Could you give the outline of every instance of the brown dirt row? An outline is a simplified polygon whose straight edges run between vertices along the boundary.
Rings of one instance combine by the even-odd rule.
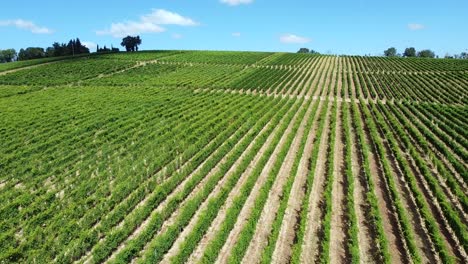
[[[311,115],[313,105],[312,101],[306,101],[309,105],[305,115],[301,122],[300,126],[291,145],[279,171],[275,181],[269,193],[269,196],[265,205],[259,221],[262,225],[257,225],[256,230],[242,262],[247,263],[255,263],[259,262],[262,255],[263,249],[267,246],[268,238],[270,234],[282,197],[283,188],[287,181],[294,163],[295,158],[298,153],[298,149],[300,148],[301,140],[304,134],[306,124],[309,118],[313,118]]]
[[[301,262],[306,263],[316,259],[316,255],[318,252],[319,241],[318,234],[321,223],[320,214],[321,216],[320,204],[322,196],[324,185],[327,151],[328,145],[329,123],[332,103],[328,105],[323,135],[319,147],[319,151],[316,166],[314,169],[314,179],[309,200],[309,205],[307,217],[307,224],[305,229],[304,242],[302,246]]]
[[[344,183],[345,185],[344,151],[343,132],[343,128],[341,120],[341,104],[337,104],[336,131],[335,137],[334,162],[334,170],[333,172],[334,178],[332,190],[332,213],[331,220],[330,243],[330,263],[344,263],[349,258],[346,241],[348,229],[346,221],[346,197]]]
[[[375,153],[374,143],[371,138],[368,128],[364,121],[363,113],[361,111],[361,122],[364,129],[366,140],[365,144],[372,147],[369,156],[369,161],[371,173],[375,187],[375,193],[377,197],[380,214],[382,218],[383,228],[386,234],[386,237],[388,241],[389,248],[388,248],[393,260],[397,263],[401,263],[408,262],[405,246],[403,243],[404,239],[401,234],[398,221],[395,212],[394,207],[388,192],[388,187],[385,181],[382,169],[379,163],[379,158]]]
[[[300,110],[299,108],[294,116],[273,152],[270,158],[261,172],[260,176],[248,197],[238,217],[238,221],[234,227],[231,231],[228,237],[226,242],[222,248],[218,256],[217,263],[226,263],[230,255],[231,250],[236,243],[243,228],[245,224],[248,220],[251,212],[253,208],[255,199],[262,186],[263,186],[272,167],[276,160],[278,155],[281,148],[284,144],[286,140],[287,136],[291,131],[294,123]]]
[[[287,263],[291,257],[292,251],[292,246],[294,242],[295,234],[295,228],[298,224],[298,217],[302,201],[305,195],[305,187],[309,171],[308,166],[308,162],[311,156],[312,152],[313,143],[316,137],[318,123],[317,121],[323,105],[321,101],[320,101],[314,117],[313,126],[310,131],[307,139],[303,154],[299,163],[296,179],[293,184],[282,224],[275,247],[272,258],[272,262],[277,263]]]
[[[376,235],[374,232],[374,223],[370,222],[370,206],[367,201],[366,194],[368,191],[368,186],[367,181],[363,172],[362,163],[363,165],[362,157],[358,151],[358,145],[356,132],[352,123],[351,113],[349,113],[348,122],[351,132],[351,143],[352,155],[351,159],[352,165],[352,170],[354,177],[354,184],[355,188],[354,193],[354,201],[356,213],[358,229],[358,235],[360,258],[363,263],[373,263],[377,261],[375,257],[378,250],[375,243]]]

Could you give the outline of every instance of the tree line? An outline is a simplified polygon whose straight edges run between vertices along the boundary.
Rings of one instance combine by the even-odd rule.
[[[90,49],[83,45],[79,39],[80,38],[75,39],[71,39],[67,44],[65,43],[54,42],[51,47],[48,47],[45,49],[41,47],[30,47],[23,49],[23,48],[17,53],[15,49],[0,50],[0,62],[11,62],[16,60],[21,61],[35,59],[45,58],[49,57],[68,56],[72,56],[82,54],[90,54]]]
[[[434,58],[438,57],[433,51],[429,49],[425,49],[420,51],[418,51],[413,47],[406,48],[403,53],[403,54],[398,53],[396,48],[395,47],[391,47],[384,51],[384,56],[389,57],[411,57],[430,58]],[[460,52],[462,53],[458,54],[452,56],[448,54],[447,54],[443,57],[445,58],[464,59],[468,59],[468,52]],[[300,48],[298,52],[296,53],[311,54],[321,54],[320,53],[312,49],[304,48]]]
[[[413,47],[406,48],[402,54],[397,53],[397,49],[393,47],[391,47],[384,51],[384,56],[389,57],[412,57],[431,58],[435,58],[436,56],[434,52],[432,50],[428,49],[418,51]]]
[[[319,55],[320,53],[312,49],[309,50],[308,48],[300,48],[298,52],[296,53],[310,54],[314,54]]]
[[[67,56],[71,56],[83,54],[89,54],[90,52],[89,48],[83,45],[77,37],[76,39],[71,39],[67,44],[65,43],[54,42],[51,47],[45,49],[40,47],[29,47],[25,49],[21,48],[18,54],[15,49],[10,49],[0,50],[0,63],[12,62],[16,60],[20,61],[50,57]],[[138,51],[138,47],[142,42],[141,36],[128,36],[122,39],[121,46],[125,47],[126,51],[129,52]],[[111,46],[111,48],[104,47],[100,47],[97,44],[96,53],[119,52],[120,50]]]
[[[436,55],[433,51],[429,49],[425,49],[420,51],[418,51],[413,47],[406,48],[402,54],[397,53],[397,49],[395,47],[391,47],[384,51],[384,56],[389,57],[411,57],[430,58],[434,58],[437,56]],[[462,53],[458,54],[452,56],[448,54],[445,55],[444,58],[465,59],[468,59],[468,53],[466,52],[460,52]]]

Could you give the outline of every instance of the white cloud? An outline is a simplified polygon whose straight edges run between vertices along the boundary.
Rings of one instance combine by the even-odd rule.
[[[21,19],[17,19],[15,20],[8,20],[0,21],[0,26],[14,26],[20,29],[22,29],[30,31],[35,34],[52,34],[53,32],[54,31],[46,27],[41,27],[33,23],[33,22]]]
[[[231,6],[236,6],[242,4],[249,4],[253,2],[253,0],[220,0],[221,3],[224,3]]]
[[[231,34],[233,37],[240,37],[241,35],[241,33],[239,32],[235,32]]]
[[[106,30],[98,31],[95,33],[98,35],[111,35],[118,38],[120,37],[124,37],[128,35],[135,35],[145,33],[160,33],[165,31],[166,29],[158,25],[152,23],[127,21],[122,23],[112,23],[110,29]]]
[[[172,38],[175,39],[179,39],[183,38],[183,35],[175,33],[173,35],[172,33]]]
[[[90,52],[95,52],[97,48],[97,44],[93,42],[83,41],[82,44],[83,45],[89,49],[90,49]]]
[[[155,9],[149,14],[141,16],[139,21],[128,21],[116,23],[112,23],[110,29],[96,31],[96,35],[111,35],[118,38],[123,37],[129,35],[136,35],[144,33],[160,33],[166,31],[166,29],[159,25],[168,25],[191,26],[195,26],[199,24],[199,23],[191,19],[172,12],[161,9]]]
[[[198,25],[198,23],[191,19],[169,11],[161,9],[153,9],[153,12],[150,14],[142,16],[141,19],[144,22],[151,23],[159,25],[169,25],[190,26],[194,26]]]
[[[426,27],[422,24],[415,23],[412,23],[408,24],[408,29],[413,30],[411,31],[421,30],[425,28]]]
[[[288,44],[303,44],[308,43],[312,40],[311,39],[304,37],[299,36],[292,34],[285,34],[281,36],[280,37],[280,42]]]

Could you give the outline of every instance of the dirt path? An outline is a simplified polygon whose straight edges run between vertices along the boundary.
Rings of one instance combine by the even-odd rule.
[[[331,220],[330,243],[330,263],[344,263],[348,259],[347,252],[347,245],[346,240],[348,227],[347,229],[345,220],[346,216],[346,202],[344,188],[345,175],[344,160],[344,156],[343,129],[341,122],[341,104],[337,104],[336,131],[336,140],[334,152],[334,180],[332,190],[332,211]]]
[[[366,199],[366,193],[368,189],[365,177],[361,172],[361,164],[363,163],[357,149],[358,143],[355,129],[352,125],[352,119],[350,113],[348,123],[350,127],[351,135],[350,133],[352,145],[351,144],[352,154],[351,160],[352,164],[352,170],[354,177],[354,198],[358,229],[358,236],[360,257],[361,263],[372,263],[376,262],[375,253],[378,250],[374,241],[376,237],[372,230],[372,223],[368,221],[370,206]]]
[[[294,123],[297,118],[298,112],[300,112],[300,107],[295,114],[294,118],[292,119],[283,135],[280,140],[262,171],[259,178],[256,183],[245,203],[238,217],[238,221],[233,229],[230,233],[228,237],[226,242],[222,248],[218,256],[217,263],[227,263],[232,249],[236,243],[241,232],[244,226],[248,220],[251,212],[253,208],[255,200],[261,188],[266,181],[269,172],[271,171],[272,167],[276,160],[280,150],[284,144],[286,140],[287,136],[291,131]]]
[[[242,262],[245,263],[257,263],[260,261],[263,251],[267,244],[268,240],[280,203],[284,186],[290,176],[291,170],[293,166],[295,158],[301,145],[301,140],[304,135],[306,124],[309,118],[313,118],[311,112],[314,104],[309,99],[309,106],[292,143],[284,160],[274,184],[270,192],[259,221],[258,222],[262,224],[257,226],[255,233],[249,246]]]
[[[2,76],[10,73],[14,73],[19,71],[31,69],[36,68],[42,66],[43,66],[60,62],[65,60],[59,60],[55,61],[42,63],[35,65],[27,66],[10,70],[8,70],[0,72],[0,76]]]
[[[326,163],[329,133],[329,123],[332,103],[328,104],[327,114],[323,131],[323,136],[320,143],[318,156],[314,174],[314,181],[312,185],[311,194],[309,202],[309,208],[307,208],[308,213],[307,216],[307,225],[305,229],[304,240],[302,247],[301,263],[308,263],[316,259],[316,255],[318,252],[319,245],[318,232],[321,225],[320,213],[320,202],[321,202],[324,185]]]
[[[407,262],[406,257],[402,254],[406,251],[403,244],[403,239],[399,233],[398,222],[395,214],[393,210],[393,206],[387,191],[387,187],[383,179],[383,174],[382,170],[379,166],[378,159],[373,150],[374,149],[367,126],[364,121],[363,113],[361,111],[361,120],[365,133],[365,144],[369,145],[371,150],[369,153],[369,162],[371,174],[375,187],[375,193],[378,200],[378,205],[381,217],[382,217],[383,228],[385,232],[391,256],[394,263],[402,263]]]

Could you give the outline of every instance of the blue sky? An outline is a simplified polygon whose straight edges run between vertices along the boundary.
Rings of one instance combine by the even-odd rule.
[[[48,47],[55,41],[66,42],[72,38],[79,37],[81,41],[92,47],[96,44],[118,46],[123,35],[130,34],[139,34],[143,41],[141,49],[243,50],[266,51],[286,51],[295,52],[301,47],[307,47],[323,53],[340,54],[366,54],[377,55],[382,54],[384,49],[393,46],[401,53],[405,47],[414,46],[417,50],[432,49],[440,56],[462,52],[468,50],[468,35],[465,30],[468,25],[468,0],[402,0],[386,1],[364,0],[330,0],[326,1],[304,0],[161,0],[67,1],[45,0],[41,1],[25,0],[16,0],[3,2],[0,17],[0,33],[2,37],[0,49],[13,48],[18,49],[31,46]]]

